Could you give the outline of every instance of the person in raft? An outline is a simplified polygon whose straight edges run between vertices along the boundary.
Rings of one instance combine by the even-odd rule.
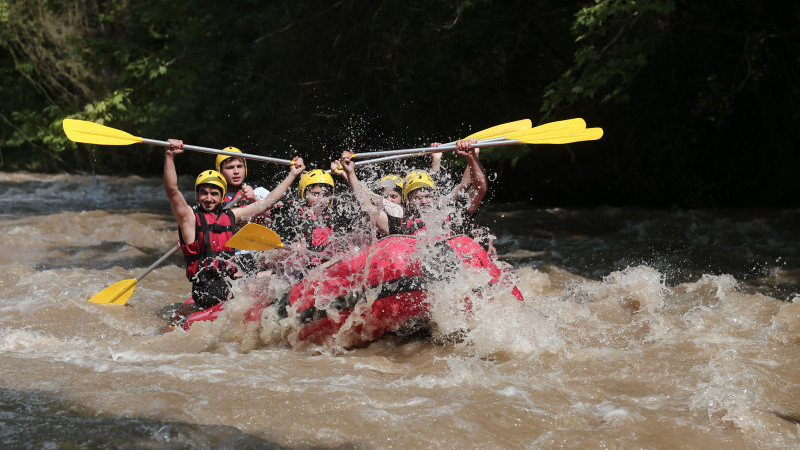
[[[183,152],[183,141],[171,139],[165,152],[164,173],[164,186],[173,213],[179,228],[179,243],[187,264],[186,275],[192,283],[192,297],[194,304],[189,303],[177,311],[170,324],[196,310],[209,308],[230,298],[231,279],[237,276],[236,269],[231,260],[234,250],[224,245],[233,235],[234,226],[267,211],[281,198],[305,167],[302,158],[296,156],[286,178],[264,199],[241,207],[223,209],[222,198],[227,189],[227,182],[219,172],[212,170],[203,171],[197,178],[195,184],[196,206],[189,206],[178,186],[178,181],[174,160],[175,156]]]
[[[339,229],[347,229],[348,219],[345,214],[336,207],[335,202],[332,198],[335,185],[333,178],[329,173],[321,169],[317,169],[304,173],[300,178],[298,189],[300,198],[298,202],[290,199],[283,200],[280,206],[271,212],[273,228],[283,239],[314,252],[323,253],[330,253],[331,236],[335,227]],[[303,265],[306,270],[318,265],[323,261],[318,257],[311,255]],[[295,278],[302,279],[304,270],[297,268],[290,270]]]
[[[404,213],[402,195],[404,182],[403,177],[393,173],[383,176],[373,187],[372,191],[367,190],[356,176],[353,170],[345,171],[341,161],[351,162],[352,151],[344,151],[340,160],[331,163],[332,172],[337,173],[345,179],[351,186],[355,198],[360,209],[366,213],[370,223],[370,229],[374,231],[373,237],[380,238],[387,235],[375,222],[379,218],[377,214],[382,208],[389,217],[402,218]],[[434,178],[440,175],[442,152],[431,153],[432,161],[430,172]],[[354,169],[354,165],[349,168]]]
[[[246,160],[244,158],[225,155],[217,155],[215,165],[216,171],[220,172],[225,178],[227,183],[227,190],[223,199],[223,203],[229,203],[236,199],[236,202],[230,206],[234,207],[244,206],[253,203],[258,200],[263,200],[269,194],[268,190],[262,187],[253,188],[245,182],[248,173]],[[241,150],[235,147],[230,146],[223,149],[225,151],[238,153],[242,153]]]
[[[354,165],[348,152],[344,152],[339,163],[345,172],[362,209],[369,214],[376,227],[378,236],[401,234],[413,235],[426,227],[425,217],[439,201],[436,184],[426,171],[411,171],[402,181],[402,202],[405,207],[400,215],[390,205],[387,209],[388,201],[384,201],[379,206],[375,201],[375,197],[369,196],[368,192],[359,181],[354,172]],[[471,147],[476,141],[471,139],[456,142],[455,152],[467,159],[467,166],[461,181],[445,198],[446,202],[457,207],[455,213],[448,216],[446,223],[452,233],[463,233],[469,220],[477,210],[488,189],[485,173],[476,156],[476,149]],[[396,187],[401,185],[399,180],[385,177],[385,183],[394,182]],[[438,142],[431,145],[438,146]]]
[[[247,176],[247,164],[245,158],[226,155],[217,155],[215,163],[216,171],[223,175],[227,184],[227,189],[223,197],[223,207],[241,207],[266,198],[269,193],[267,189],[260,187],[254,188],[244,182]],[[254,274],[258,269],[258,263],[254,253],[236,249],[235,254],[236,265],[248,274]],[[269,220],[268,213],[251,217],[249,221],[269,227]],[[229,152],[242,153],[238,148],[230,146],[222,149]],[[240,227],[235,227],[236,232]]]

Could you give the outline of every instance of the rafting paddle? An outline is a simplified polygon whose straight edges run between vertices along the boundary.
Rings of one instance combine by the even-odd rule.
[[[64,119],[62,125],[66,136],[74,142],[101,145],[129,145],[137,143],[141,143],[167,147],[171,145],[166,141],[155,140],[134,136],[126,132],[92,122],[72,119]],[[293,165],[291,160],[282,159],[244,153],[233,152],[212,148],[188,145],[184,145],[184,149],[206,153],[217,154],[286,165]]]
[[[528,119],[525,119],[498,125],[480,131],[472,134],[463,139],[490,140],[503,139],[506,134],[527,130],[531,129],[532,122]],[[372,158],[387,155],[386,151],[376,151],[378,152],[354,153],[350,154],[352,159],[359,158]],[[441,145],[455,145],[456,141],[452,141]]]
[[[488,147],[490,142],[502,142],[506,140],[523,138],[528,139],[538,138],[540,140],[547,138],[551,140],[563,137],[574,136],[575,133],[586,129],[585,120],[578,118],[560,121],[554,122],[541,125],[534,128],[523,128],[515,130],[508,130],[504,132],[502,136],[488,136],[478,139],[480,145],[474,145],[477,147]],[[426,151],[435,148],[447,149],[455,147],[455,143],[451,142],[435,147],[430,147],[360,153],[358,158],[370,158],[381,157]],[[538,142],[541,143],[564,143],[562,142],[549,142]],[[472,136],[465,139],[477,139]],[[521,142],[524,143],[533,143],[531,142]]]
[[[603,134],[602,128],[563,128],[551,127],[543,132],[536,128],[508,134],[504,140],[486,140],[475,143],[471,147],[482,148],[526,144],[563,144],[600,139]],[[441,146],[378,152],[382,157],[355,162],[356,167],[407,158],[415,157],[438,152],[455,150],[455,145],[439,145]]]
[[[111,303],[119,305],[124,305],[132,295],[135,287],[139,280],[140,280],[179,249],[178,244],[170,250],[135,278],[120,281],[106,288],[95,295],[87,301],[97,303]]]
[[[99,303],[111,303],[119,305],[124,305],[128,301],[132,294],[138,281],[144,277],[174,253],[179,249],[179,245],[176,245],[140,274],[134,279],[128,279],[120,281],[106,288],[89,299],[88,302]],[[242,193],[240,190],[231,201],[223,206],[224,210],[230,208],[241,197]]]
[[[503,136],[508,133],[530,129],[532,125],[531,119],[523,119],[515,121],[501,124],[479,131],[468,136],[464,139],[491,140],[496,140],[503,139]],[[382,156],[383,152],[358,153],[358,158],[372,158]],[[455,145],[456,141],[453,141],[442,145]],[[357,157],[356,153],[351,153],[351,158],[354,159]],[[336,173],[343,168],[340,166]],[[327,172],[330,173],[329,169]]]
[[[261,251],[275,249],[301,250],[294,246],[282,243],[280,236],[272,230],[264,226],[253,223],[248,223],[226,242],[227,247],[243,250],[254,251]],[[329,256],[321,253],[305,250],[303,250],[313,255],[328,260]]]

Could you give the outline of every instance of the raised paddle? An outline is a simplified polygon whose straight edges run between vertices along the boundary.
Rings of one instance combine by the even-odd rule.
[[[120,305],[124,305],[132,295],[136,285],[139,281],[179,249],[179,245],[176,245],[140,274],[136,278],[123,280],[116,283],[106,288],[89,299],[88,302],[99,303],[110,303]],[[230,208],[240,197],[242,193],[238,192],[230,202],[223,206],[224,210]]]
[[[480,141],[470,146],[473,148],[482,148],[515,145],[526,144],[564,144],[583,141],[596,140],[602,137],[602,129],[598,128],[592,128],[570,133],[569,135],[545,136],[540,135],[530,136],[521,135],[514,139],[501,141],[499,140],[492,140]],[[377,158],[364,160],[355,162],[353,166],[358,167],[409,158],[417,157],[439,152],[451,151],[455,149],[455,146],[442,146],[436,147],[431,147],[416,149],[411,149],[398,154]]]
[[[490,140],[500,140],[504,139],[504,135],[509,133],[526,130],[531,128],[532,124],[531,120],[526,119],[516,121],[502,124],[479,131],[468,136],[463,139]],[[458,141],[452,141],[441,145],[454,145]],[[370,152],[368,153],[360,154],[359,156],[371,154],[375,152]]]
[[[476,132],[466,137],[465,139],[490,140],[502,140],[505,134],[517,131],[522,131],[531,128],[532,122],[528,119],[523,119],[515,121],[501,124]],[[367,153],[359,153],[357,157],[379,157],[374,153],[382,153],[380,152],[369,152]],[[457,141],[453,141],[442,145],[455,145]],[[356,153],[351,153],[351,158],[356,159]],[[336,173],[343,168],[340,165],[339,169],[334,171]],[[331,174],[331,169],[326,171]]]
[[[476,139],[482,141],[489,141],[504,140],[504,135],[514,132],[520,132],[531,128],[532,123],[528,118],[516,121],[510,122],[494,126],[469,135],[464,139]],[[384,151],[375,152],[359,153],[358,158],[373,158],[385,155]],[[442,145],[455,145],[457,141],[453,141]],[[351,153],[351,158],[355,159],[358,156],[354,153]],[[334,171],[336,173],[343,168],[340,165],[339,169]],[[326,171],[331,174],[331,169]],[[354,163],[358,166],[363,164]]]
[[[506,134],[527,130],[531,128],[532,122],[528,119],[525,119],[502,124],[491,127],[472,134],[463,139],[490,140],[503,139]],[[352,159],[359,158],[367,158],[385,156],[385,151],[379,151],[354,154],[350,154]],[[441,145],[455,145],[456,141],[452,141]]]
[[[155,140],[134,136],[126,132],[92,122],[72,119],[64,119],[62,123],[64,131],[68,138],[74,142],[101,145],[129,145],[137,143],[141,143],[167,147],[171,145],[166,141]],[[193,151],[230,156],[285,165],[293,165],[291,160],[282,159],[252,154],[233,152],[212,148],[188,145],[184,145],[184,149]]]
[[[279,235],[272,230],[264,226],[253,223],[248,223],[226,242],[227,247],[243,250],[254,251],[261,251],[275,249],[301,250],[294,246],[283,243]],[[303,250],[310,254],[326,260],[331,258],[324,254],[307,250]]]
[[[516,139],[521,136],[530,137],[536,136],[552,138],[569,134],[586,129],[586,124],[584,120],[580,118],[571,119],[548,123],[532,128],[508,129],[500,136],[493,135],[480,138],[476,138],[471,136],[465,139],[478,139],[482,145],[480,146],[487,147],[486,142],[494,142],[512,139]],[[415,153],[415,151],[426,151],[433,147],[382,151],[359,153],[359,158],[371,158],[405,154],[406,153]],[[442,149],[451,148],[455,146],[455,141],[437,146]]]
[[[537,128],[511,133],[503,140],[489,139],[475,143],[471,147],[483,148],[524,144],[561,144],[600,139],[603,134],[602,128],[573,128],[561,129],[553,128],[544,132],[538,131]],[[438,152],[451,151],[455,149],[455,145],[439,145],[441,146],[378,152],[384,156],[355,162],[356,167],[372,164],[425,155]]]

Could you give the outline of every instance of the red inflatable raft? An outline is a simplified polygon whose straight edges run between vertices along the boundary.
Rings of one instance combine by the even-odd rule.
[[[464,235],[440,239],[432,244],[422,244],[414,236],[388,236],[353,256],[314,270],[301,282],[292,288],[287,299],[283,299],[284,314],[298,318],[298,329],[294,340],[320,344],[334,337],[341,332],[346,332],[348,346],[356,346],[375,341],[388,332],[396,331],[409,321],[428,318],[427,285],[431,281],[447,279],[463,267],[481,268],[491,276],[491,285],[502,281],[503,272],[489,257],[485,249],[472,239]],[[225,305],[221,304],[206,310],[194,313],[187,317],[183,327],[187,330],[194,322],[215,319]],[[246,320],[261,320],[261,313],[270,304],[269,300],[258,303],[247,315]],[[516,287],[508,286],[519,300],[524,299]],[[343,327],[354,312],[348,327]],[[418,249],[421,244],[427,247]]]

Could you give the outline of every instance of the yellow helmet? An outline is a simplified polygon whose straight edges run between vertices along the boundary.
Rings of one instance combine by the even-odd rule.
[[[299,188],[301,199],[305,198],[305,190],[312,185],[319,184],[324,184],[329,185],[332,190],[335,186],[332,176],[327,172],[321,169],[315,169],[302,175],[299,182]]]
[[[416,189],[425,188],[435,189],[436,187],[434,182],[428,173],[424,171],[411,171],[406,176],[403,182],[403,203],[407,202],[408,194]]]
[[[396,188],[402,190],[404,183],[403,178],[395,174],[389,174],[380,179],[380,185],[383,189],[387,187]]]
[[[228,159],[233,158],[233,156],[225,155],[221,154],[216,156],[216,170],[221,173],[221,168],[223,163]],[[223,151],[231,152],[242,153],[240,149],[232,146],[224,147]],[[246,159],[242,158],[244,166],[245,172],[245,178],[247,175],[247,168]]]
[[[227,183],[223,175],[217,171],[213,170],[207,170],[200,173],[196,179],[195,186],[195,193],[197,196],[197,191],[200,185],[205,184],[210,184],[220,188],[222,191],[222,195],[224,195],[227,189]]]

